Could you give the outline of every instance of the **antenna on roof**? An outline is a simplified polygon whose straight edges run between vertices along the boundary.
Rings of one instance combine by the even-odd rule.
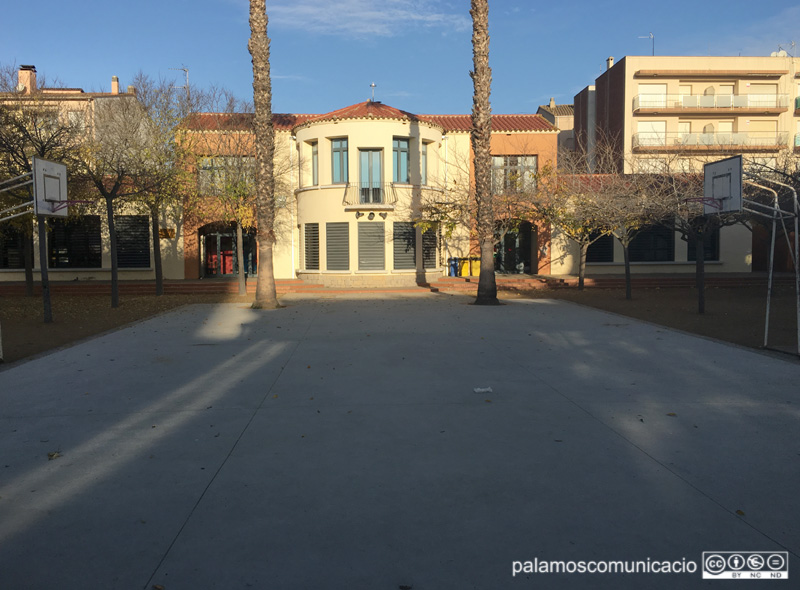
[[[651,31],[648,36],[640,36],[637,38],[644,39],[651,39],[652,43],[652,53],[653,57],[655,55],[654,44],[654,35]]]
[[[371,102],[375,102],[375,91],[376,85],[373,81],[370,85],[370,86],[372,90],[372,95]]]
[[[174,89],[184,89],[187,97],[187,102],[190,96],[189,75],[189,70],[186,66],[179,68],[169,68],[170,70],[181,71],[185,73],[185,86],[173,86]]]

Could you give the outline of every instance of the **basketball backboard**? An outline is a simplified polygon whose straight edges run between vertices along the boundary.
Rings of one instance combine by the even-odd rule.
[[[63,217],[67,216],[67,170],[64,164],[48,161],[34,156],[33,165],[34,211],[36,215],[56,216]]]
[[[740,155],[704,165],[704,214],[733,212],[742,211],[742,156]]]

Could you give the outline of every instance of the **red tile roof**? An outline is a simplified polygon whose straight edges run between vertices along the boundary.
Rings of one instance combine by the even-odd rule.
[[[518,114],[514,115],[502,114],[492,115],[492,132],[540,132],[555,131],[554,127],[540,115],[534,114]],[[419,115],[420,119],[433,122],[443,127],[445,131],[456,132],[470,132],[472,123],[470,115]]]
[[[471,115],[416,115],[375,101],[366,101],[321,115],[299,114],[273,114],[273,122],[276,130],[289,131],[300,125],[311,123],[350,119],[387,119],[424,122],[440,127],[446,132],[469,132],[471,128]],[[252,113],[197,113],[191,116],[187,125],[190,129],[210,131],[219,130],[245,130],[252,129]],[[513,115],[499,114],[492,116],[492,132],[554,132],[555,128],[539,114],[519,114]]]
[[[187,128],[197,131],[252,131],[254,114],[250,113],[193,113],[189,118],[186,124]],[[276,130],[285,131],[291,131],[295,126],[316,115],[298,114],[273,114],[273,125]]]

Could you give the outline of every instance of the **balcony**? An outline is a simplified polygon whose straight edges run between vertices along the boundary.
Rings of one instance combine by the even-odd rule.
[[[739,113],[746,114],[778,114],[787,110],[790,103],[790,95],[782,94],[738,94],[700,95],[670,95],[646,94],[635,96],[633,100],[633,112],[637,114],[661,114],[671,112],[685,114]],[[798,104],[796,100],[795,109],[798,110]]]
[[[393,183],[348,183],[345,188],[343,204],[347,210],[359,210],[366,209],[377,210],[381,209],[388,210],[392,210],[397,201],[397,197]]]
[[[800,116],[800,97],[796,97],[794,102],[795,116]]]
[[[788,142],[788,133],[762,132],[690,133],[662,133],[646,132],[634,134],[632,147],[635,152],[732,152],[742,151],[746,152],[771,151],[776,151],[787,146]]]

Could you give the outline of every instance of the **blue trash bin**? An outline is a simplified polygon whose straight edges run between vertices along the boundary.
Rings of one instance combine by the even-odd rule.
[[[459,267],[459,261],[458,257],[448,258],[449,268],[449,276],[454,277],[458,277]]]

